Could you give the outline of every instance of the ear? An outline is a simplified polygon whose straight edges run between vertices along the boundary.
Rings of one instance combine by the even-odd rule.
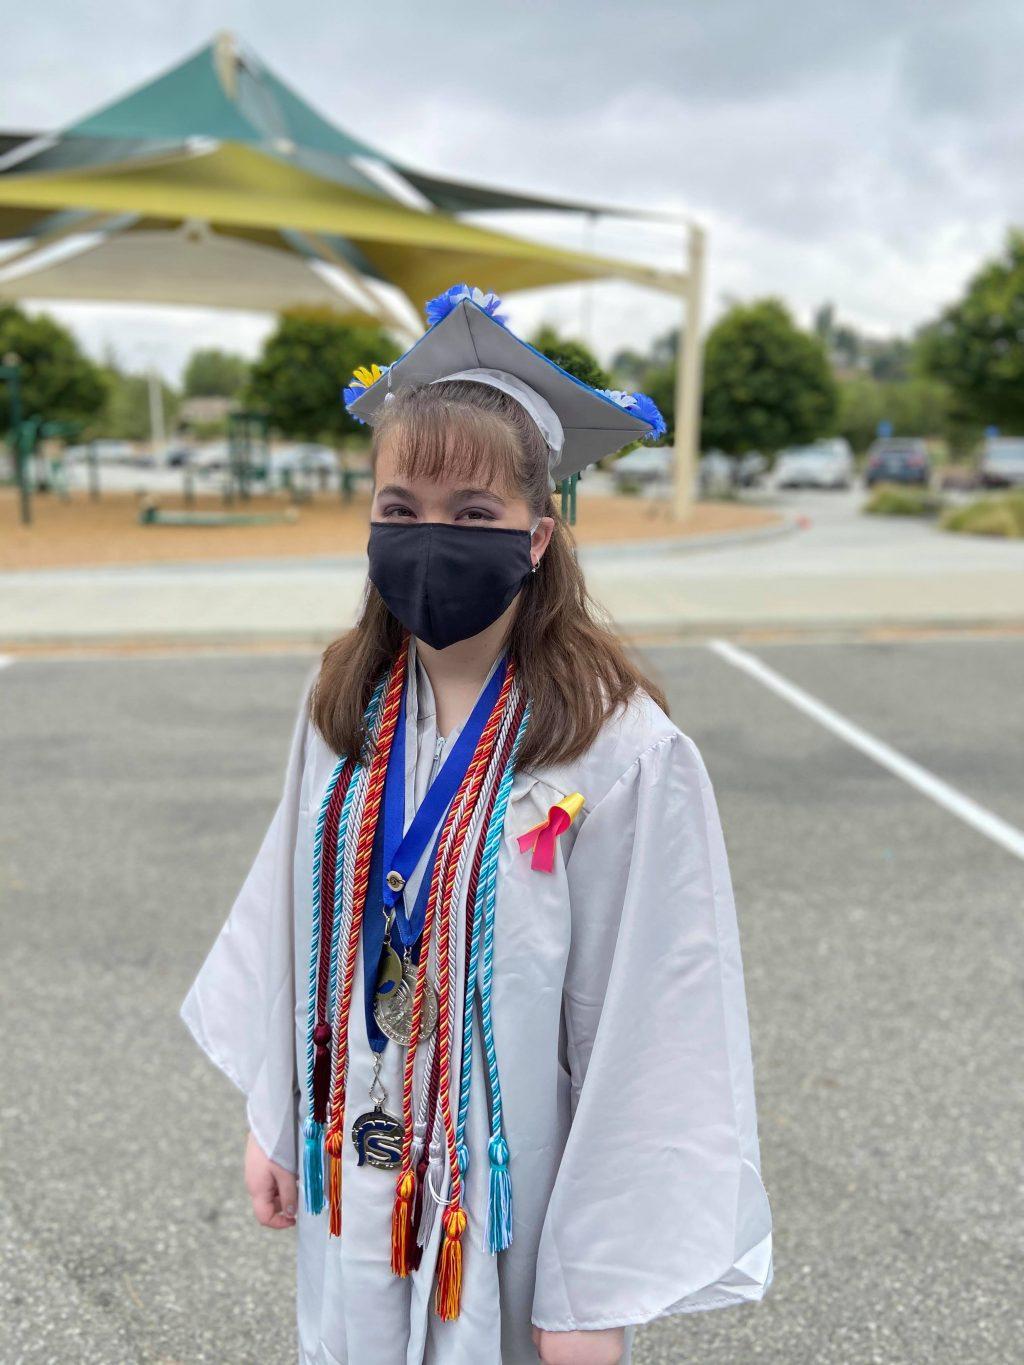
[[[554,531],[555,522],[553,517],[543,515],[532,534],[531,541],[531,555],[535,563],[539,562],[549,544]]]

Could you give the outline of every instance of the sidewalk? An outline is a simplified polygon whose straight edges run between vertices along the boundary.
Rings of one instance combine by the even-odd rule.
[[[762,630],[818,631],[824,629],[990,627],[1024,626],[1024,543],[948,535],[929,526],[847,515],[844,505],[832,502],[809,530],[690,550],[616,547],[584,549],[580,553],[590,590],[625,634],[701,635]],[[365,562],[353,561],[265,561],[227,566],[190,565],[0,573],[0,648],[119,644],[323,644],[354,621],[365,583]]]

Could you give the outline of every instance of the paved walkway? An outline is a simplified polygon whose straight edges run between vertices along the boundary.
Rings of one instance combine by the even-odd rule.
[[[756,629],[862,628],[876,626],[963,626],[1024,624],[1024,543],[949,535],[928,524],[860,516],[862,493],[846,495],[806,494],[788,498],[784,511],[812,519],[809,527],[787,536],[686,552],[615,549],[580,552],[591,591],[626,633],[698,634]],[[356,618],[365,582],[363,562],[292,561],[224,566],[194,565],[0,574],[0,646],[114,642],[187,641],[215,644],[235,641],[324,642]]]

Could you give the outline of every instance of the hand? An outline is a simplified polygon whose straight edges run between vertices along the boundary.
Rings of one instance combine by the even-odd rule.
[[[297,1183],[295,1175],[270,1160],[250,1131],[247,1141],[244,1166],[245,1185],[251,1199],[254,1215],[263,1226],[277,1229],[295,1226],[297,1205]]]
[[[617,1365],[621,1360],[624,1347],[624,1329],[620,1327],[590,1331],[551,1332],[533,1326],[533,1339],[541,1361],[546,1365]]]

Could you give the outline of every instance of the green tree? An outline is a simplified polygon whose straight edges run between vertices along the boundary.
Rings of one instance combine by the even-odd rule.
[[[655,340],[649,353],[643,355],[631,350],[620,351],[613,359],[612,368],[615,388],[646,393],[656,404],[666,423],[666,432],[661,442],[671,444],[674,438],[676,372],[680,338],[680,331],[676,327]]]
[[[102,411],[92,423],[85,434],[122,440],[145,441],[151,438],[151,427],[148,376],[140,374],[127,374],[109,366],[104,372],[107,386],[107,400]],[[177,415],[180,399],[175,390],[162,382],[160,386],[163,404],[165,431],[172,431]]]
[[[588,348],[580,341],[561,337],[549,324],[540,328],[530,342],[537,350],[569,373],[584,382],[598,388],[611,388],[611,378]]]
[[[184,373],[184,392],[187,397],[233,397],[243,389],[248,373],[248,364],[242,356],[214,348],[197,349],[191,353]]]
[[[389,363],[400,354],[393,340],[379,327],[346,325],[330,309],[298,308],[283,313],[273,334],[266,341],[261,355],[252,366],[244,394],[247,405],[266,412],[273,428],[285,435],[310,440],[320,439],[335,440],[346,434],[364,430],[346,411],[340,394],[358,366]]]
[[[702,446],[738,454],[751,448],[771,453],[787,445],[809,441],[832,430],[839,396],[821,340],[798,329],[782,302],[771,298],[732,307],[710,331],[705,348]]]
[[[0,357],[13,353],[19,357],[22,414],[26,418],[38,413],[45,420],[85,423],[103,409],[107,395],[107,386],[101,369],[83,354],[72,334],[48,315],[29,316],[16,306],[0,304]],[[6,432],[10,423],[9,386],[0,383],[0,432]]]
[[[993,423],[1012,433],[1024,432],[1024,232],[1014,228],[1008,233],[1002,255],[986,264],[970,279],[963,297],[943,311],[939,318],[918,332],[915,357],[922,370],[945,382],[953,393],[959,418],[983,425]]]

